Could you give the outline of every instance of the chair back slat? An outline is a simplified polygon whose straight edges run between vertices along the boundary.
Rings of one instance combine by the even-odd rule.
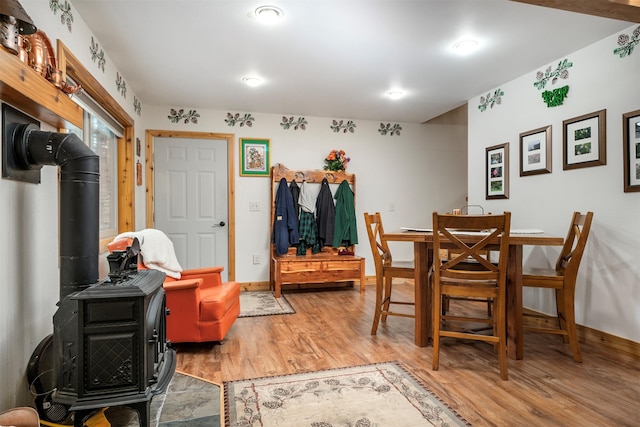
[[[381,269],[383,265],[391,265],[392,259],[388,244],[382,237],[384,230],[380,213],[376,212],[375,214],[371,214],[365,213],[365,223],[369,240],[376,269],[380,268]]]
[[[507,251],[499,250],[502,256],[497,265],[490,262],[486,256],[489,246],[502,249],[503,245],[508,249],[508,239],[510,227],[510,212],[503,215],[482,215],[478,216],[460,215],[440,215],[434,212],[433,216],[434,240],[434,269],[438,270],[437,274],[444,279],[449,278],[455,281],[466,280],[475,281],[498,280],[500,274],[506,274]],[[470,244],[464,242],[459,238],[459,233],[482,233],[477,242]],[[455,254],[448,260],[441,260],[440,249],[444,246],[453,246],[457,248]],[[458,268],[462,264],[467,263],[471,259],[477,262],[476,267],[472,270]]]
[[[556,271],[565,275],[577,275],[578,269],[585,249],[591,226],[593,217],[593,212],[588,212],[584,215],[579,212],[574,212],[569,230],[562,249],[558,257],[556,264]]]

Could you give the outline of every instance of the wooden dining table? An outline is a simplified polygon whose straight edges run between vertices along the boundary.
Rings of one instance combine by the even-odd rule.
[[[512,231],[509,238],[509,252],[508,259],[506,300],[507,342],[508,357],[512,359],[523,359],[522,281],[523,246],[527,245],[546,246],[563,246],[564,238],[541,233],[526,232],[520,233]],[[433,231],[398,230],[382,234],[382,238],[388,241],[413,242],[414,246],[415,280],[415,324],[414,339],[417,346],[423,347],[428,346],[432,337],[432,298],[428,281],[428,272],[433,259]],[[457,236],[467,244],[474,243],[480,240],[484,236],[479,233],[465,233]]]

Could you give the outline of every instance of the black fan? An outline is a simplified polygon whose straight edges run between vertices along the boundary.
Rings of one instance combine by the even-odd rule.
[[[52,355],[53,335],[50,335],[41,341],[34,351],[29,361],[27,372],[28,380],[31,392],[35,397],[35,404],[40,417],[42,419],[57,423],[61,422],[68,418],[70,414],[68,406],[60,403],[56,403],[52,401],[52,396],[55,386],[55,373],[53,369],[53,357]]]

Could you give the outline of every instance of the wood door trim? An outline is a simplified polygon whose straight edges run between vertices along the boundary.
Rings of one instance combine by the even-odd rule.
[[[228,182],[227,189],[228,211],[228,250],[229,254],[228,259],[228,281],[235,281],[235,189],[234,150],[235,134],[204,132],[176,131],[158,130],[146,130],[146,154],[145,159],[146,175],[146,228],[154,228],[155,222],[154,201],[154,148],[155,138],[174,138],[197,139],[223,139],[227,141],[227,160]]]

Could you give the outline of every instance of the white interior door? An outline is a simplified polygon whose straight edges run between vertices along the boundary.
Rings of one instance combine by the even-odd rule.
[[[228,242],[227,159],[227,141],[223,139],[202,139],[157,137],[154,141],[154,163],[155,191],[154,196],[155,227],[165,232],[173,242],[178,260],[184,269],[188,269],[221,265],[225,268],[222,279],[227,281],[228,265]]]

